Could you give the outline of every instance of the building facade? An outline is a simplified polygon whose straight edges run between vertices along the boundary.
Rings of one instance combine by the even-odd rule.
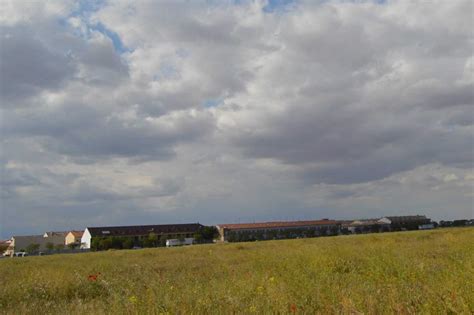
[[[9,256],[13,256],[15,252],[29,252],[29,254],[36,254],[40,252],[44,252],[49,251],[49,247],[51,246],[57,249],[65,245],[65,238],[66,232],[47,232],[41,235],[14,236],[10,240],[10,244],[5,254]]]
[[[158,238],[177,239],[191,238],[204,226],[198,223],[193,223],[189,224],[180,224],[158,225],[126,226],[94,227],[87,227],[84,232],[81,239],[81,248],[86,249],[91,249],[94,239],[97,240],[107,238],[116,238],[125,237],[130,238],[134,241],[137,242],[144,238],[148,237],[151,234],[156,235]]]
[[[363,233],[374,233],[387,232],[391,230],[390,222],[383,218],[381,219],[364,219],[352,221],[346,221],[342,224],[342,228],[345,234],[346,233],[358,234]]]
[[[390,222],[391,230],[395,231],[408,230],[418,230],[420,226],[427,225],[432,223],[431,219],[426,217],[425,215],[411,215],[409,216],[388,216],[383,218],[386,222]]]
[[[65,238],[65,245],[68,246],[74,245],[75,246],[79,246],[81,245],[81,241],[84,231],[71,231],[69,232],[68,232]]]
[[[315,220],[311,221],[287,221],[252,223],[232,224],[221,224],[216,226],[219,232],[220,241],[227,242],[251,241],[258,240],[285,239],[291,238],[312,237],[330,235],[335,235],[339,234],[341,225],[339,221],[329,220]]]
[[[45,238],[46,242],[47,243],[51,243],[55,245],[56,246],[65,245],[65,239],[68,232],[62,231],[60,232],[56,231],[52,231],[50,232],[45,232],[43,236]]]
[[[10,240],[10,244],[5,254],[8,256],[13,256],[15,252],[24,252],[28,250],[31,245],[35,245],[38,247],[37,251],[42,251],[46,250],[46,246],[45,237],[42,235],[29,235],[27,236],[13,236]]]

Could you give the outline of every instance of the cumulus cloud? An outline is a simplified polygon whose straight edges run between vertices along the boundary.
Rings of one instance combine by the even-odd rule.
[[[40,6],[33,2],[3,1],[0,17],[0,91],[2,187],[2,237],[11,232],[58,228],[78,222],[83,225],[151,220],[171,222],[189,220],[213,223],[236,220],[374,216],[422,210],[435,218],[472,216],[472,182],[467,175],[473,168],[473,73],[472,2],[468,1],[356,1],[298,1],[284,5],[263,1],[241,2],[141,2],[119,1],[100,3],[50,2]],[[35,218],[34,223],[21,223]]]

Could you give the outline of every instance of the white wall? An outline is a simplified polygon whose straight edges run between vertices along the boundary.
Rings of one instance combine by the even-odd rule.
[[[178,239],[168,239],[166,242],[166,246],[168,247],[173,246],[188,245],[192,245],[194,241],[194,238],[186,238],[182,241]]]
[[[88,229],[86,228],[81,239],[81,248],[86,249],[90,249],[91,245],[91,235]]]

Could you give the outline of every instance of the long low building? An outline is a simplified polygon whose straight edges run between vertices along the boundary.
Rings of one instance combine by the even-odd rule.
[[[400,230],[416,230],[420,228],[420,226],[428,226],[432,224],[432,220],[424,215],[408,215],[406,216],[388,216],[381,219],[385,220],[390,223],[391,229],[395,231]]]
[[[221,224],[217,225],[221,241],[235,242],[238,241],[265,240],[304,237],[311,237],[329,235],[336,235],[340,233],[340,222],[338,221],[325,219],[323,220],[299,221],[282,221],[270,222],[250,223],[228,224]]]
[[[150,234],[154,234],[159,237],[176,238],[176,239],[193,237],[195,233],[201,230],[204,226],[198,223],[193,223],[189,224],[178,224],[156,225],[126,226],[116,226],[94,227],[87,227],[84,232],[81,239],[81,248],[89,250],[94,239],[100,239],[110,237],[131,237],[137,240],[149,236]]]
[[[13,256],[15,252],[22,252],[26,251],[30,254],[36,254],[40,252],[48,251],[50,246],[57,247],[64,246],[65,242],[65,232],[47,232],[42,235],[13,236],[10,240],[9,246],[5,254],[11,256]]]
[[[386,232],[390,231],[391,226],[389,221],[384,218],[379,219],[362,219],[351,221],[344,221],[341,226],[343,233],[367,233],[382,232]]]

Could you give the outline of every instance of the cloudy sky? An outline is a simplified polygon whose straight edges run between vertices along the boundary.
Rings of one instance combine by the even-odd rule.
[[[1,192],[0,237],[97,225],[191,222],[209,224],[264,220],[375,217],[390,214],[425,214],[435,219],[473,218],[474,176],[473,166],[474,72],[473,2],[469,0],[377,1],[109,1],[58,2],[1,0],[0,23],[1,126],[0,159]]]

